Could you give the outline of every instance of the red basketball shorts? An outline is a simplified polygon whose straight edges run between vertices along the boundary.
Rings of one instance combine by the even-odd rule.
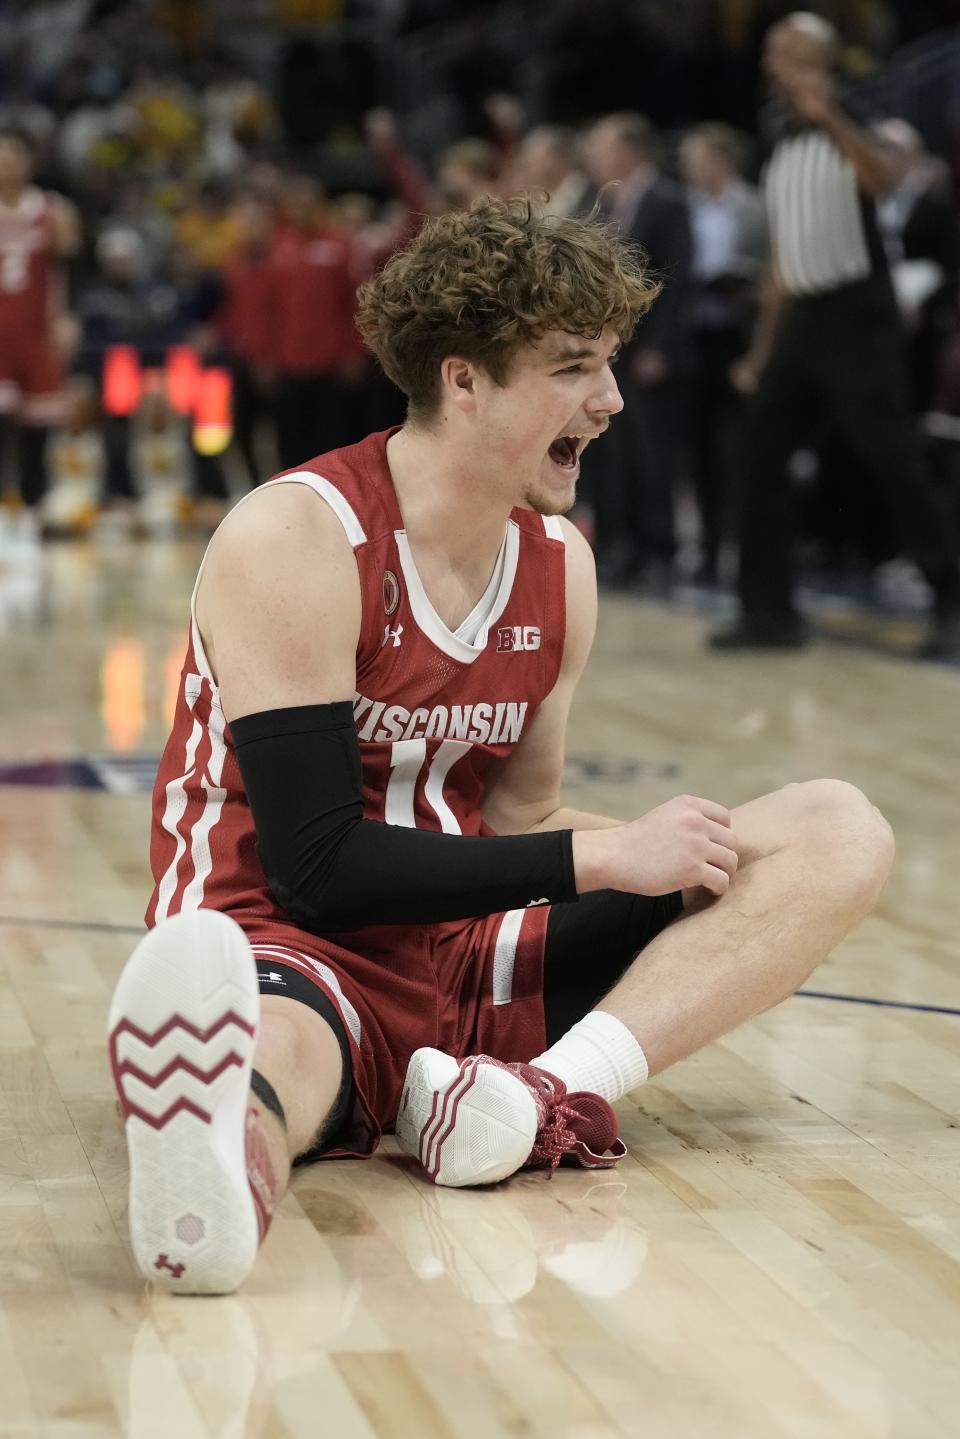
[[[369,1154],[375,1149],[381,1131],[394,1123],[410,1055],[421,1046],[436,1047],[458,1058],[481,1052],[507,1061],[531,1059],[546,1047],[543,995],[543,957],[549,907],[541,906],[456,923],[364,929],[360,935],[338,935],[336,943],[298,928],[281,917],[271,918],[233,914],[249,938],[258,964],[261,992],[309,1001],[303,982],[319,989],[334,1008],[349,1041],[355,1093],[352,1111],[328,1154]]]

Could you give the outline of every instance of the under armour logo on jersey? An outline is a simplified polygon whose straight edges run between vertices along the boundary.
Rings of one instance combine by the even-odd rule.
[[[395,629],[391,629],[389,623],[385,628],[384,635],[381,647],[386,646],[389,640],[393,640],[393,647],[399,648],[401,644],[401,638],[404,628],[402,624]]]
[[[541,629],[536,626],[512,626],[498,628],[497,653],[540,650],[541,645]]]
[[[160,1270],[167,1270],[175,1279],[179,1279],[185,1271],[185,1265],[181,1263],[171,1264],[166,1253],[160,1253],[157,1258],[154,1265],[155,1269]]]

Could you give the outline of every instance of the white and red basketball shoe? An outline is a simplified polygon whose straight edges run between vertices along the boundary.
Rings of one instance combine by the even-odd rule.
[[[411,1055],[396,1124],[396,1137],[403,1152],[418,1159],[432,1182],[452,1188],[497,1183],[523,1168],[547,1168],[552,1173],[561,1162],[573,1162],[588,1168],[611,1168],[627,1151],[618,1137],[616,1115],[607,1101],[592,1092],[568,1092],[560,1079],[528,1063],[506,1064],[483,1055],[458,1060],[433,1048],[421,1048]]]
[[[130,1162],[129,1225],[135,1260],[141,1275],[173,1293],[220,1294],[232,1292],[249,1273],[272,1217],[273,1181],[265,1143],[249,1106],[250,1074],[259,1018],[259,991],[255,963],[247,938],[233,919],[203,909],[173,916],[148,933],[133,952],[117,984],[109,1015],[109,1055],[125,1126]]]

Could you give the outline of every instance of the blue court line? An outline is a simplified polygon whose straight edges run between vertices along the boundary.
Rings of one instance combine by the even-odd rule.
[[[806,997],[905,1010],[960,1016],[960,1008],[928,1004],[874,998],[868,997],[807,990],[797,990],[796,996]]]
[[[81,931],[141,935],[145,933],[144,926],[122,925],[100,922],[62,920],[24,916],[12,916],[0,915],[0,924],[28,928],[48,928]],[[838,1002],[855,1003],[878,1007],[960,1016],[960,1008],[920,1003],[908,1002],[801,989],[795,992],[795,997],[807,997]]]

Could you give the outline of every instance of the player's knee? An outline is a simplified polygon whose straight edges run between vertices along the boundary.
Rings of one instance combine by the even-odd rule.
[[[894,835],[889,823],[859,788],[845,781],[826,778],[812,781],[796,786],[800,812],[800,829],[804,840],[820,858],[827,861],[836,880],[868,909],[874,906],[887,880],[895,854]]]
[[[301,1012],[305,1007],[291,1000],[270,995],[261,997],[261,1012],[257,1051],[259,1057],[282,1072],[284,1076],[296,1072],[309,1052],[308,1037],[304,1027],[305,1015]]]

